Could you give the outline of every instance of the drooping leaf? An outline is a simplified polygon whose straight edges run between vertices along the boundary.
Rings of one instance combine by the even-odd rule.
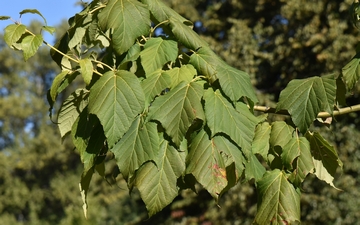
[[[140,52],[141,62],[146,74],[149,74],[157,70],[162,68],[168,62],[173,62],[177,59],[178,53],[177,42],[173,40],[167,40],[160,37],[152,38],[148,40],[144,46],[144,50]]]
[[[149,109],[148,120],[156,120],[160,122],[165,129],[166,133],[171,137],[174,143],[178,146],[184,138],[186,132],[192,123],[196,118],[203,120],[205,118],[201,102],[201,100],[203,93],[203,88],[200,84],[196,82],[192,82],[188,84],[182,81],[181,83],[165,95],[156,98]]]
[[[89,188],[92,176],[94,172],[91,170],[87,170],[82,173],[81,178],[79,185],[79,187],[83,204],[83,210],[85,218],[87,218],[87,211],[88,207],[87,200],[87,195]]]
[[[316,118],[319,112],[325,111],[332,115],[335,102],[336,92],[336,81],[334,78],[322,77],[310,77],[312,78],[303,79],[299,80],[299,79],[292,80],[287,86],[280,94],[279,102],[276,109],[280,110],[284,109],[288,111],[292,117],[292,120],[299,129],[303,134],[307,131],[310,125]]]
[[[112,41],[113,47],[119,55],[128,50],[135,42],[136,38],[142,35],[146,35],[150,30],[150,13],[145,5],[135,0],[109,0],[105,8],[100,12],[98,16],[99,24],[103,31],[105,31],[109,29],[113,29],[112,37]]]
[[[256,181],[263,177],[263,176],[266,171],[266,169],[265,168],[254,154],[250,154],[247,156],[247,160],[245,164],[245,179],[248,181],[252,179],[253,179]]]
[[[50,33],[50,34],[54,34],[54,33],[56,29],[54,27],[50,26],[43,26],[42,29]]]
[[[222,149],[218,149],[216,143],[214,143],[214,139],[210,139],[207,133],[203,130],[201,130],[194,139],[191,144],[189,152],[186,161],[187,166],[186,173],[190,173],[193,174],[197,181],[211,194],[213,198],[217,200],[219,196],[222,191],[227,185],[228,181],[227,180],[224,160],[220,152]]]
[[[188,21],[188,20],[181,16],[181,15],[165,4],[160,0],[141,0],[141,2],[142,2],[147,5],[147,6],[150,10],[152,14],[156,19],[158,22],[162,22],[172,18],[175,20],[182,22]]]
[[[243,173],[245,168],[244,165],[246,162],[246,160],[241,151],[237,146],[230,142],[227,138],[220,136],[216,136],[213,138],[213,142],[216,147],[220,152],[222,155],[223,153],[223,158],[227,158],[228,160],[224,163],[227,167],[234,162],[235,166],[235,174],[236,178],[235,183],[241,177]]]
[[[202,39],[200,37],[192,28],[193,27],[186,25],[189,24],[193,24],[189,21],[183,21],[183,22],[176,19],[176,18],[171,17],[169,18],[171,30],[174,35],[179,42],[183,44],[186,47],[194,51],[202,47],[208,47],[208,44]]]
[[[72,37],[69,41],[68,45],[69,49],[75,48],[74,47],[82,42],[84,35],[85,37],[86,29],[82,27],[77,27],[75,30],[75,31]]]
[[[163,90],[167,88],[169,88],[171,81],[171,77],[160,69],[156,71],[155,71],[150,74],[147,74],[145,79],[141,82],[141,85],[144,91],[147,103],[148,104],[153,100],[155,96],[160,95]]]
[[[266,172],[262,179],[257,182],[258,196],[258,210],[255,219],[255,224],[292,224],[296,222],[300,223],[300,192],[297,188],[296,190],[293,185],[289,183],[284,172],[277,169]]]
[[[60,93],[59,88],[62,83],[67,75],[71,72],[67,70],[63,70],[57,75],[55,77],[52,83],[50,90],[50,95],[52,102],[55,102],[57,95]]]
[[[86,58],[79,60],[79,63],[82,77],[83,77],[85,83],[88,85],[90,84],[93,74],[93,66],[92,62],[89,58]]]
[[[22,10],[19,14],[20,14],[20,18],[23,14],[31,13],[32,14],[37,14],[43,18],[45,25],[47,25],[47,22],[44,16],[36,9],[26,9]]]
[[[238,101],[242,97],[248,97],[254,104],[258,101],[251,83],[250,76],[243,71],[234,68],[230,66],[220,59],[219,64],[216,68],[217,72],[217,76],[219,80],[221,88],[228,97],[233,101]]]
[[[117,164],[125,180],[129,179],[141,165],[150,160],[156,161],[156,157],[159,151],[159,139],[157,131],[157,127],[156,123],[148,122],[144,124],[142,117],[138,116],[133,122],[131,126],[124,136],[114,146],[111,150],[114,153]]]
[[[115,73],[112,70],[106,73],[94,84],[90,90],[89,103],[89,112],[97,116],[103,126],[110,149],[119,140],[130,127],[136,116],[142,112],[144,108],[145,97],[138,79],[133,73],[126,71],[120,70]]]
[[[178,188],[176,184],[177,178],[181,176],[185,170],[185,162],[186,152],[179,152],[166,140],[162,139],[160,143],[160,149],[158,154],[159,158],[156,166],[153,162],[149,162],[142,166],[136,174],[136,179],[135,184],[138,188],[143,201],[144,201],[147,208],[149,216],[151,216],[160,211],[166,206],[169,205],[178,194]]]
[[[74,123],[80,114],[87,105],[88,103],[88,94],[89,94],[88,90],[84,89],[78,89],[70,95],[62,104],[61,108],[59,109],[58,120],[58,125],[62,139],[68,132],[70,132]]]
[[[255,131],[255,136],[252,145],[252,150],[253,154],[259,154],[264,158],[262,159],[267,159],[267,155],[270,147],[269,144],[270,135],[271,131],[271,127],[269,123],[267,122],[263,122],[265,123],[258,124]]]
[[[335,188],[333,181],[337,168],[342,168],[343,164],[340,159],[334,147],[329,144],[319,133],[315,132],[313,133],[307,132],[305,136],[310,143],[310,147],[315,167],[315,174],[319,179],[324,181],[329,184]]]
[[[36,34],[38,35],[32,36],[33,35],[27,36],[22,40],[21,45],[23,52],[23,54],[25,61],[29,59],[31,57],[36,53],[38,49],[41,45],[43,41],[43,38],[41,34]]]
[[[236,110],[226,98],[224,98],[218,90],[215,92],[210,89],[204,93],[205,105],[205,113],[208,125],[212,133],[212,137],[218,133],[224,133],[228,135],[233,141],[241,147],[247,157],[247,152],[251,152],[251,144],[255,135],[255,128],[258,122],[258,120],[249,110],[245,104],[241,103],[239,106],[239,110]]]
[[[186,81],[184,82],[189,83],[194,77],[197,73],[196,69],[190,64],[186,64],[188,65],[183,65],[179,68],[180,67],[175,67],[169,70],[165,71],[164,70],[164,74],[168,74],[171,79],[171,85],[168,87],[171,89],[178,85],[181,81]]]
[[[283,121],[276,121],[271,124],[271,130],[270,139],[270,143],[271,147],[279,146],[283,148],[289,141],[293,136],[295,131],[295,129]]]
[[[353,89],[353,88],[360,78],[360,65],[359,67],[360,61],[360,52],[358,52],[351,60],[349,63],[342,68],[342,72],[345,82],[346,86],[349,91]]]
[[[10,47],[17,42],[26,31],[26,26],[22,24],[10,24],[12,25],[8,25],[5,29],[4,39],[8,46]]]

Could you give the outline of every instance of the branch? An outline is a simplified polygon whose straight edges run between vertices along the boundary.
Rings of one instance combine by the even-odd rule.
[[[332,115],[327,112],[320,112],[317,117],[318,118],[324,118],[346,114],[353,112],[360,111],[360,104],[352,106],[349,107],[341,108],[337,109],[339,110],[334,110]],[[274,108],[263,106],[254,106],[254,110],[257,111],[267,113],[272,113],[280,115],[290,115],[288,111],[284,110],[276,111],[276,109]]]

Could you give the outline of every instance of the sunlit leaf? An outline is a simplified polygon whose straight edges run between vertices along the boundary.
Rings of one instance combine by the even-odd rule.
[[[89,103],[89,112],[97,116],[103,126],[110,149],[119,140],[130,127],[136,116],[142,112],[144,108],[145,98],[139,81],[135,75],[127,71],[120,70],[115,73],[112,70],[106,73],[94,84],[90,90]]]
[[[45,25],[47,25],[47,22],[44,16],[36,9],[25,9],[23,10],[19,13],[21,17],[24,13],[25,14],[29,13],[33,14],[37,14],[43,18]]]
[[[167,88],[169,88],[171,81],[171,77],[166,73],[159,69],[160,70],[155,71],[150,74],[147,74],[145,79],[141,82],[141,85],[144,91],[146,99],[148,104],[153,100],[155,96],[160,95],[162,91],[163,91]]]
[[[150,120],[156,120],[160,122],[165,129],[167,134],[171,137],[174,143],[178,146],[183,139],[186,132],[190,126],[196,118],[204,120],[204,114],[201,102],[203,91],[203,87],[199,83],[193,82],[189,83],[181,82],[181,83],[165,95],[159,97],[155,99],[150,108],[148,118]]]
[[[156,165],[152,162],[147,163],[139,169],[139,170],[136,174],[136,179],[135,184],[138,188],[143,201],[144,201],[147,208],[149,216],[151,216],[160,211],[166,206],[172,202],[174,198],[178,195],[177,178],[181,176],[185,170],[185,162],[186,152],[179,152],[166,140],[162,139],[160,145],[160,149],[158,154],[159,158]]]
[[[310,147],[315,167],[315,174],[319,179],[324,181],[332,186],[336,188],[333,183],[334,178],[337,168],[342,168],[343,164],[340,159],[334,147],[329,144],[319,133],[315,132],[313,133],[307,132],[305,136],[310,141]]]
[[[70,49],[71,49],[75,47],[77,45],[81,43],[85,34],[86,30],[85,28],[81,27],[77,27],[72,37],[68,43],[69,50]]]
[[[186,173],[190,173],[193,174],[197,181],[217,200],[219,196],[222,191],[227,185],[228,181],[227,180],[224,160],[220,152],[222,149],[218,149],[214,139],[210,139],[207,133],[203,129],[194,139],[191,144],[189,152],[186,161],[187,166]]]
[[[258,196],[258,208],[257,213],[255,219],[255,223],[260,225],[265,224],[292,224],[296,222],[300,222],[300,191],[294,188],[294,186],[287,181],[286,175],[281,171],[275,168],[275,170],[266,172],[262,179],[257,182]]]
[[[168,62],[173,62],[177,59],[178,53],[177,42],[173,40],[167,40],[160,37],[152,38],[147,41],[144,47],[144,50],[140,52],[141,62],[146,74],[148,74],[162,68]]]
[[[197,73],[196,69],[190,64],[186,64],[188,65],[183,65],[179,68],[180,67],[175,67],[169,70],[165,71],[164,70],[164,74],[168,74],[171,79],[171,85],[169,86],[170,88],[171,89],[178,85],[181,81],[186,81],[184,82],[189,83],[194,77]]]
[[[89,58],[86,58],[79,60],[80,70],[81,70],[81,74],[86,84],[89,85],[91,81],[93,74],[93,66],[92,62]]]
[[[8,25],[4,30],[5,31],[4,38],[5,41],[10,47],[17,42],[26,31],[26,26],[21,24],[10,24],[12,25]]]
[[[157,131],[157,127],[156,123],[149,122],[144,124],[141,117],[139,115],[133,122],[129,129],[119,142],[115,144],[111,151],[114,153],[117,164],[125,180],[128,180],[142,164],[150,160],[155,161],[157,155],[159,151],[159,140]]]
[[[227,99],[223,97],[221,93],[217,89],[216,93],[209,89],[205,92],[204,96],[205,102],[205,113],[208,125],[212,133],[212,137],[218,133],[224,133],[228,135],[233,141],[241,147],[243,151],[250,152],[253,139],[255,135],[255,128],[258,122],[258,120],[249,110],[245,104],[239,105],[239,110],[236,110]]]
[[[31,57],[36,53],[38,49],[41,45],[43,41],[43,39],[42,35],[39,34],[34,36],[31,35],[26,37],[22,40],[21,45],[22,48],[25,61],[29,59]]]
[[[54,33],[56,29],[54,27],[50,26],[43,26],[42,29],[50,33],[50,34],[54,34]]]
[[[146,35],[150,30],[150,14],[149,10],[145,6],[145,5],[135,0],[109,0],[105,8],[99,13],[98,18],[100,26],[104,32],[109,29],[113,29],[112,40],[113,48],[118,52],[116,53],[121,54],[128,50],[135,42],[136,38],[142,35]]]
[[[299,129],[303,134],[307,131],[310,125],[316,118],[319,112],[325,111],[332,115],[335,102],[336,92],[336,81],[334,78],[322,77],[312,77],[305,79],[298,80],[296,79],[291,81],[287,86],[280,94],[279,102],[277,106],[277,110],[281,110],[284,109],[288,111],[292,117],[292,120]]]

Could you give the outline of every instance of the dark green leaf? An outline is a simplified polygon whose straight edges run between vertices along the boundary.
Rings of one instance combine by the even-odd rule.
[[[268,152],[270,147],[269,144],[270,135],[271,131],[271,127],[268,122],[263,122],[265,123],[258,124],[255,131],[255,136],[252,145],[252,150],[253,154],[259,154],[264,158],[262,159],[267,159]]]
[[[256,179],[254,180],[257,181],[261,178],[262,178],[264,174],[266,171],[265,167],[261,164],[257,157],[253,154],[250,154],[247,156],[248,158],[245,164],[245,179],[248,181],[252,179]]]
[[[194,139],[191,144],[189,152],[186,161],[187,166],[186,173],[191,173],[204,188],[217,200],[219,196],[222,191],[227,185],[228,181],[227,182],[226,171],[224,160],[220,152],[221,151],[214,142],[214,139],[210,139],[206,132],[203,129]]]
[[[178,53],[177,42],[172,40],[166,40],[162,38],[158,37],[159,38],[152,38],[147,41],[144,47],[144,50],[140,52],[141,62],[146,74],[149,74],[159,69],[162,69],[166,62],[173,62],[177,59]]]
[[[98,16],[99,24],[103,31],[111,29],[113,30],[112,37],[112,41],[113,47],[119,55],[128,50],[135,42],[136,38],[142,35],[146,35],[150,30],[150,13],[148,9],[141,3],[135,0],[109,0],[105,8],[100,12]]]
[[[157,127],[156,123],[149,122],[144,124],[141,117],[139,115],[133,122],[131,126],[124,136],[120,140],[111,150],[114,153],[117,164],[125,180],[129,180],[133,175],[135,171],[139,169],[141,165],[150,160],[155,161],[159,150],[159,139],[157,131]]]
[[[119,140],[130,127],[136,116],[142,112],[144,108],[145,97],[138,79],[133,73],[126,71],[120,70],[115,73],[112,70],[106,73],[94,84],[90,90],[89,103],[89,112],[97,116],[103,126],[108,143],[111,149],[118,140]]]
[[[0,16],[0,20],[7,20],[11,18],[10,16]]]
[[[284,109],[288,111],[292,117],[292,120],[302,133],[305,134],[311,124],[316,118],[319,112],[325,111],[332,114],[336,96],[336,81],[334,78],[322,77],[313,77],[305,79],[297,80],[292,80],[287,86],[280,94],[279,102],[277,106],[277,110],[281,110]]]
[[[266,172],[262,179],[257,182],[258,196],[258,210],[255,219],[255,223],[260,225],[265,224],[292,224],[296,222],[300,222],[300,194],[299,190],[294,188],[288,181],[285,174],[281,171],[276,169],[276,170]]]
[[[166,206],[169,205],[178,194],[178,188],[176,184],[177,178],[181,176],[185,170],[185,162],[186,152],[179,152],[166,140],[162,139],[160,145],[160,150],[158,154],[159,158],[156,165],[152,162],[147,163],[139,169],[139,170],[136,174],[136,185],[140,192],[142,198],[145,203],[148,210],[149,216],[151,216],[160,211]]]
[[[204,120],[204,114],[203,109],[201,104],[201,100],[203,93],[203,87],[199,83],[193,82],[189,83],[181,82],[181,83],[165,95],[159,97],[155,99],[151,106],[149,110],[148,120],[156,120],[160,122],[165,129],[167,134],[171,137],[174,143],[178,146],[183,139],[188,129],[193,122],[196,118]]]
[[[315,132],[313,133],[307,132],[305,136],[310,141],[310,147],[315,167],[315,175],[320,179],[324,181],[334,187],[333,181],[337,168],[342,168],[343,164],[340,159],[334,147],[329,144],[319,133]]]

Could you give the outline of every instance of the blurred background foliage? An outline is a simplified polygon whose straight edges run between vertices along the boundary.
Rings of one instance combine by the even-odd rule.
[[[56,125],[49,120],[46,99],[46,92],[58,70],[55,63],[51,62],[48,49],[44,48],[26,63],[22,60],[22,56],[8,48],[0,37],[0,224],[82,224],[201,224],[205,225],[218,224],[251,224],[256,212],[256,192],[253,184],[239,184],[223,196],[218,206],[207,192],[198,187],[198,194],[187,190],[181,192],[174,202],[160,213],[148,220],[146,209],[136,190],[129,196],[125,181],[118,177],[114,181],[113,174],[115,166],[111,160],[106,166],[106,177],[94,176],[89,195],[88,221],[84,218],[78,184],[82,169],[80,158],[68,137],[62,143]],[[350,24],[348,10],[353,0],[327,0],[321,1],[301,0],[165,0],[171,7],[185,17],[194,22],[194,28],[224,60],[233,66],[249,73],[260,100],[259,105],[274,106],[280,92],[290,80],[340,72],[342,67],[355,55],[357,45],[360,40],[359,32]],[[360,113],[352,113],[340,117],[328,128],[315,123],[312,129],[319,131],[335,146],[344,164],[344,171],[340,172],[334,184],[341,190],[337,190],[312,177],[308,177],[303,186],[301,215],[303,224],[360,224],[360,176]],[[348,94],[347,105],[360,104],[359,84],[352,94]],[[57,30],[57,35],[61,35],[66,27],[65,22]],[[39,24],[35,22],[31,25],[34,30],[38,30]],[[64,99],[70,92],[59,96]],[[287,119],[277,116],[276,119]]]

